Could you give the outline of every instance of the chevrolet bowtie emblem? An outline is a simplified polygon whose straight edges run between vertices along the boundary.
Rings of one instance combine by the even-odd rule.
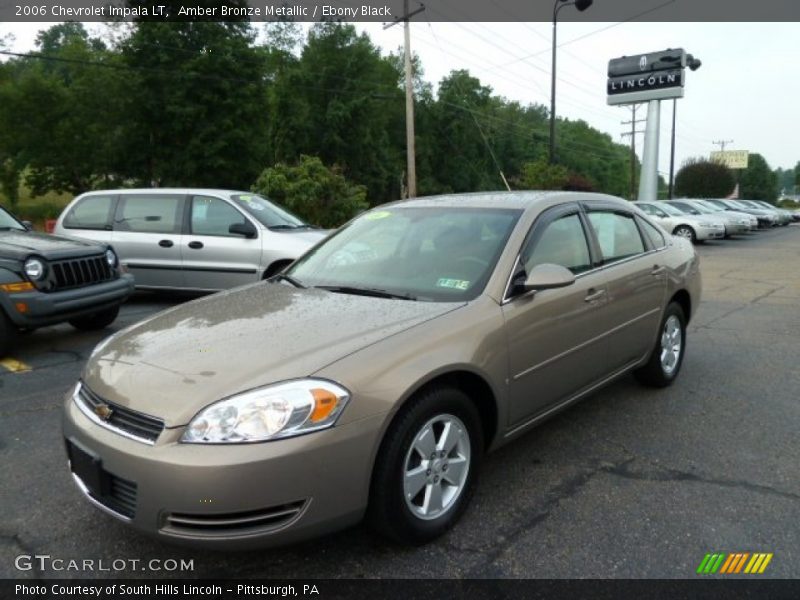
[[[109,408],[111,407],[106,404],[102,403],[95,406],[93,410],[98,417],[104,421],[108,421],[113,413],[113,409]]]

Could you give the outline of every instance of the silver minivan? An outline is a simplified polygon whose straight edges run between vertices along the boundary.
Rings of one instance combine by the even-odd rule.
[[[134,276],[137,289],[175,289],[211,291],[234,287],[274,275],[326,236],[328,231],[317,229],[258,194],[230,190],[154,188],[95,191],[80,195],[69,204],[57,220],[55,233],[112,244],[122,264]]]

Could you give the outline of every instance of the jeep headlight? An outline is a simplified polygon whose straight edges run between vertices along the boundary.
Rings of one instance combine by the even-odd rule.
[[[116,267],[117,263],[117,257],[114,251],[110,248],[106,250],[105,255],[106,260],[109,266],[112,268]]]
[[[181,442],[214,444],[260,442],[300,435],[333,426],[350,398],[349,391],[329,381],[317,379],[301,379],[267,386],[239,394],[212,404],[201,411],[192,419],[181,438]]]
[[[24,262],[23,269],[25,274],[31,281],[39,281],[43,279],[46,271],[44,262],[37,258],[29,258]]]

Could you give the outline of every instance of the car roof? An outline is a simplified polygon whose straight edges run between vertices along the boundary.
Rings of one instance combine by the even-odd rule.
[[[126,188],[116,189],[94,190],[81,195],[93,195],[116,194],[126,193],[145,194],[150,194],[154,195],[167,193],[178,194],[215,194],[219,195],[244,194],[257,194],[254,192],[250,192],[241,190],[237,190],[210,188],[177,188],[162,187],[158,188]]]
[[[617,197],[604,194],[581,192],[549,191],[483,191],[485,192],[458,193],[429,196],[397,201],[389,204],[380,205],[378,208],[389,206],[398,207],[454,207],[487,208],[526,209],[537,207],[544,207],[565,202],[578,201],[599,201],[621,203],[625,205],[631,204]]]

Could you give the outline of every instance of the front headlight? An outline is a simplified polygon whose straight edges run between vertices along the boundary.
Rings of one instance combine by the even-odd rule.
[[[45,266],[43,262],[36,258],[30,258],[25,261],[23,268],[27,277],[33,281],[38,281],[44,278],[45,272]]]
[[[105,255],[106,260],[109,266],[112,268],[116,267],[117,263],[117,257],[113,250],[109,248],[106,250]]]
[[[333,426],[350,398],[349,391],[329,381],[316,379],[303,379],[268,386],[240,394],[213,404],[200,411],[192,420],[181,438],[181,442],[218,444],[227,443],[260,442],[295,436],[327,428]]]

